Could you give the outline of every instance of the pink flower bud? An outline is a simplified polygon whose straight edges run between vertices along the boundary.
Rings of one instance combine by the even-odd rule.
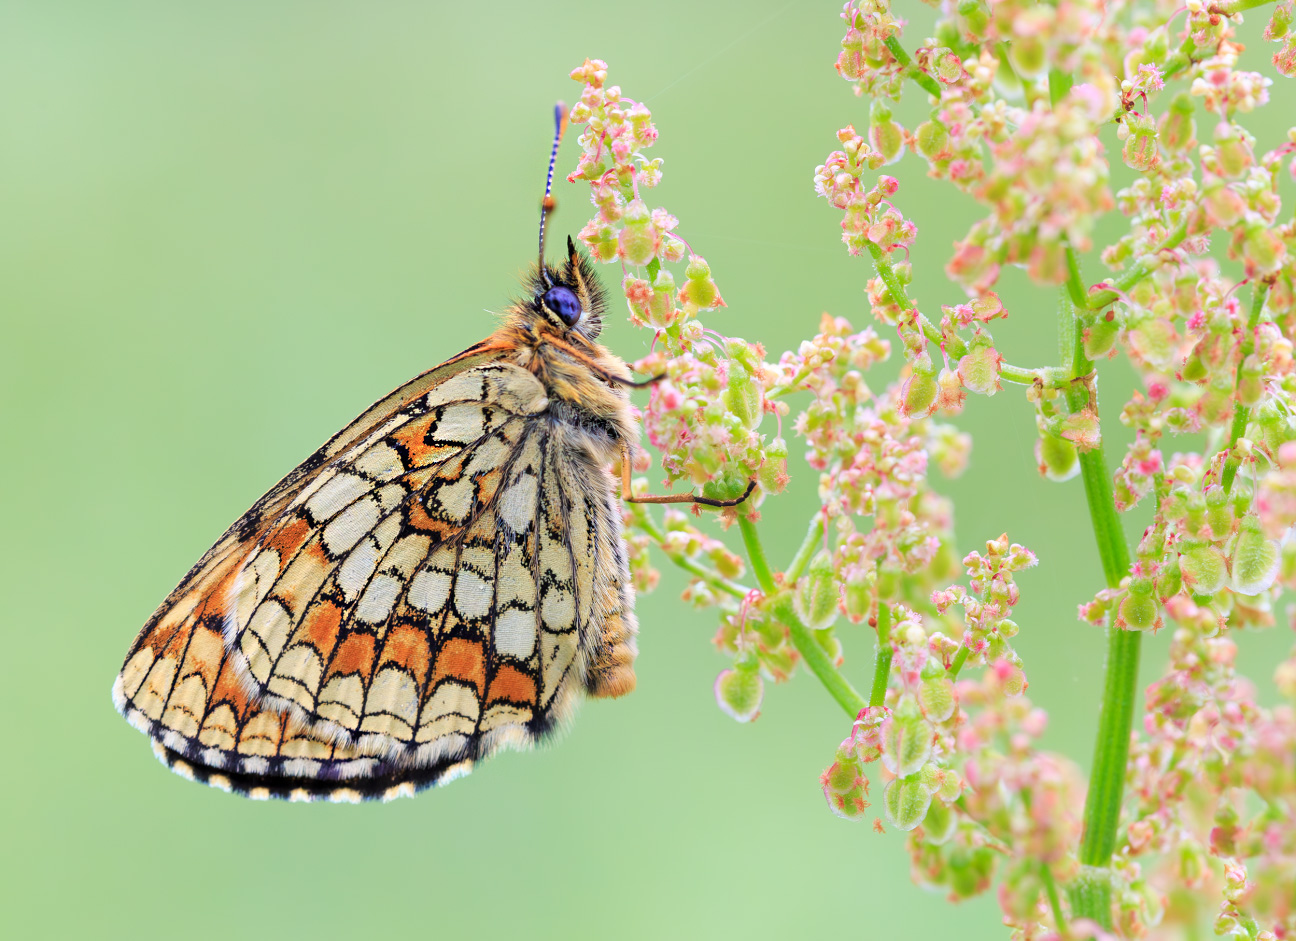
[[[960,413],[964,405],[967,393],[957,372],[947,368],[942,370],[938,378],[939,393],[938,400],[939,410],[944,414],[952,416]]]

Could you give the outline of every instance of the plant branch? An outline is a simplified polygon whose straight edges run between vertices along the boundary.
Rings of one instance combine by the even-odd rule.
[[[804,539],[784,573],[784,580],[787,585],[792,585],[798,580],[815,553],[816,548],[822,540],[827,521],[821,511],[813,516]]]
[[[868,706],[879,707],[884,705],[893,653],[889,640],[890,628],[890,609],[879,593],[877,600],[877,646],[873,681]],[[880,578],[876,583],[880,586]]]
[[[761,589],[767,596],[772,597],[777,591],[777,586],[771,571],[755,525],[747,516],[740,513],[738,518],[740,530],[753,572]]]
[[[1242,339],[1234,386],[1236,392],[1240,385],[1245,361],[1255,350],[1255,335],[1270,286],[1269,282],[1261,281],[1252,288],[1252,303],[1245,332]],[[1238,402],[1235,407],[1228,443],[1225,450],[1229,453],[1221,476],[1221,485],[1226,493],[1230,491],[1241,463],[1240,459],[1234,452],[1239,441],[1244,434],[1251,417],[1251,408]]]
[[[1091,918],[1104,927],[1111,928],[1111,887],[1107,870],[1115,849],[1137,690],[1136,686],[1142,633],[1117,628],[1112,614],[1107,627],[1108,648],[1102,704],[1086,803],[1079,862],[1090,868],[1086,877],[1079,879],[1071,895],[1076,916]],[[1115,507],[1111,479],[1101,444],[1080,453],[1081,469],[1091,520],[1108,588],[1116,588],[1129,571],[1129,552]],[[1064,291],[1059,307],[1059,339],[1064,361],[1069,361],[1073,375],[1088,376],[1094,365],[1085,355],[1076,307]],[[1091,386],[1076,381],[1067,392],[1068,406],[1074,414],[1087,406],[1098,411],[1097,397]]]
[[[941,88],[939,83],[931,76],[916,66],[907,52],[893,34],[885,40],[884,44],[901,66],[904,74],[930,94],[939,100],[941,96]]]
[[[741,600],[747,597],[751,589],[730,580],[684,555],[667,547],[665,534],[658,528],[655,521],[645,512],[635,518],[634,525],[650,537],[674,564],[719,591]]]
[[[956,335],[946,335],[927,318],[917,311],[916,306],[907,294],[885,250],[874,242],[868,242],[868,249],[873,259],[876,272],[887,288],[895,304],[903,311],[914,311],[918,318],[921,330],[929,340],[939,345],[954,359],[961,358],[968,351],[965,342]],[[1015,384],[1032,385],[1039,380],[1055,388],[1070,380],[1070,376],[1061,376],[1056,368],[1025,369],[1002,362],[999,376],[1001,380]]]
[[[808,666],[835,700],[852,719],[869,705],[840,672],[806,626],[801,622],[794,609],[790,592],[784,592],[776,596],[771,611],[779,621],[788,627],[793,644]]]
[[[752,568],[763,591],[774,600],[770,608],[777,620],[787,626],[793,644],[807,665],[842,708],[854,719],[868,704],[840,672],[807,627],[796,614],[789,591],[779,591],[769,567],[756,525],[745,516],[739,515],[739,522],[742,535]]]
[[[1120,295],[1156,271],[1156,264],[1141,261],[1116,279],[1112,287],[1091,295],[1083,289],[1083,283],[1080,279],[1078,264],[1074,256],[1074,250],[1068,245],[1068,290],[1072,300],[1079,306],[1091,310],[1098,310],[1119,299]],[[1182,220],[1152,254],[1156,255],[1176,248],[1186,237],[1189,220],[1192,214],[1191,210],[1185,212]],[[1072,269],[1078,284],[1072,286]],[[1077,299],[1074,292],[1080,290],[1081,298]]]

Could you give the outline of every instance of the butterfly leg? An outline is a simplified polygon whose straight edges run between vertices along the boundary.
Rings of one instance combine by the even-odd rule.
[[[725,500],[703,497],[691,494],[651,495],[634,495],[632,491],[631,478],[631,468],[632,460],[628,444],[621,442],[621,470],[622,498],[625,502],[647,504],[666,504],[687,503],[719,508],[735,507],[744,503],[756,487],[756,478],[751,479],[742,495],[738,498]]]

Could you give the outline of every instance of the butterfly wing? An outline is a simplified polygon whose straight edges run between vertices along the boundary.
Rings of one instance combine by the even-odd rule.
[[[154,738],[161,758],[181,773],[256,796],[350,799],[397,796],[451,777],[502,746],[526,746],[569,714],[579,675],[597,696],[622,692],[593,677],[626,676],[633,653],[634,626],[612,481],[564,427],[541,416],[546,403],[541,385],[527,371],[499,362],[445,374],[409,394],[388,396],[389,410],[352,423],[355,431],[312,469],[289,475],[214,547],[142,631],[113,692],[122,712]]]

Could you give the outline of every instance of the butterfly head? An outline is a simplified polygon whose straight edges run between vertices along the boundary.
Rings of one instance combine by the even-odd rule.
[[[560,267],[545,266],[537,268],[528,285],[531,297],[523,306],[526,313],[550,326],[561,336],[574,332],[587,340],[594,340],[601,330],[605,303],[604,291],[589,260],[577,250],[570,236],[567,241],[567,262]]]

